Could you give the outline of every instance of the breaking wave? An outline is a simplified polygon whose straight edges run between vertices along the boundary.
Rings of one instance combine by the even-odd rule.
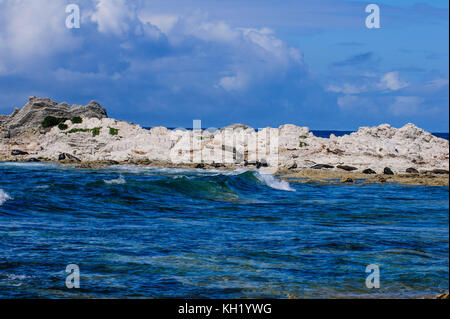
[[[264,201],[265,196],[272,191],[283,191],[296,192],[288,182],[282,181],[274,176],[263,174],[258,171],[245,169],[242,168],[230,171],[213,169],[209,170],[197,169],[175,168],[144,167],[128,166],[111,166],[105,169],[108,174],[114,173],[121,177],[114,179],[103,179],[103,183],[110,185],[113,184],[127,184],[129,191],[140,198],[147,198],[150,193],[162,196],[169,194],[176,196],[180,196],[180,200],[185,200],[186,198],[230,202]]]
[[[289,191],[294,191],[296,190],[292,188],[288,182],[276,179],[273,175],[266,174],[262,174],[258,172],[255,172],[256,176],[261,182],[270,187],[278,190]]]
[[[111,185],[112,184],[125,184],[126,182],[125,178],[122,176],[118,177],[120,178],[109,180],[104,180],[104,183]]]
[[[4,189],[0,189],[0,206],[2,205],[8,200],[12,199],[7,193],[2,190]]]

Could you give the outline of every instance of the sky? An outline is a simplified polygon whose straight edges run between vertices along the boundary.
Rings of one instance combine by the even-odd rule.
[[[0,0],[0,114],[9,114],[17,107],[22,107],[30,96],[49,97],[57,101],[83,105],[94,99],[106,108],[110,117],[137,123],[143,126],[192,127],[193,119],[201,119],[203,127],[220,127],[235,123],[243,123],[259,128],[289,123],[314,129],[355,130],[362,126],[374,126],[386,123],[398,128],[410,122],[431,132],[449,132],[449,1],[410,1],[282,0],[133,0]],[[67,4],[78,4],[81,16],[80,28],[66,28]],[[365,22],[368,14],[365,9],[372,2],[380,7],[380,28],[367,28]]]

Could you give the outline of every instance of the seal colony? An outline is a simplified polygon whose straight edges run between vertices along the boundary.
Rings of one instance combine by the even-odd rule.
[[[374,127],[362,127],[356,132],[340,137],[332,135],[328,138],[316,137],[308,128],[288,124],[275,128],[268,127],[257,131],[243,124],[235,124],[218,130],[171,130],[164,127],[154,127],[148,130],[136,124],[108,118],[106,110],[95,100],[84,106],[59,103],[47,98],[31,97],[23,109],[15,109],[12,115],[0,115],[0,161],[56,162],[82,168],[94,168],[117,164],[128,164],[149,166],[230,169],[242,168],[257,169],[267,173],[278,174],[283,179],[293,182],[316,181],[350,183],[357,181],[368,182],[394,182],[413,185],[449,185],[449,141],[435,136],[411,123],[397,129],[385,124]]]

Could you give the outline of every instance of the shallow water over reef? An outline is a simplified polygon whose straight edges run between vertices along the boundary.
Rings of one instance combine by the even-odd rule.
[[[68,297],[130,297],[134,298],[195,297],[221,298],[270,297],[278,298],[299,297],[420,297],[434,295],[448,290],[449,262],[449,187],[406,186],[393,184],[365,184],[287,183],[270,176],[243,170],[230,172],[118,166],[95,170],[72,169],[50,164],[0,163],[0,297],[12,298],[23,297],[61,298]],[[80,289],[69,290],[65,286],[67,264],[78,264],[81,272]],[[367,290],[365,268],[370,264],[379,264],[381,288]]]

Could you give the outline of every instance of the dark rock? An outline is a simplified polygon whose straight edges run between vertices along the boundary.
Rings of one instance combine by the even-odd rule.
[[[343,155],[341,154],[346,153],[342,150],[338,149],[332,150],[328,148],[327,147],[327,152],[338,155]]]
[[[334,168],[334,166],[326,164],[317,164],[311,167],[313,169],[327,169]]]
[[[268,163],[263,159],[259,162],[256,162],[256,168],[258,169],[262,167],[268,167]]]
[[[62,153],[58,156],[58,160],[61,161],[66,160],[74,162],[80,162],[82,161],[78,158],[70,154],[66,153]]]
[[[71,161],[80,162],[82,161],[78,158],[70,154],[66,153],[65,152],[66,159],[70,160]]]
[[[205,164],[201,163],[197,164],[195,168],[200,169],[204,169],[205,168]]]
[[[358,169],[355,167],[350,166],[346,165],[338,165],[337,168],[347,171],[353,171]]]
[[[448,301],[449,297],[449,293],[442,293],[444,294],[440,294],[435,297],[437,299],[447,299]]]
[[[373,170],[369,168],[364,170],[363,169],[362,173],[367,174],[375,174],[377,173]]]
[[[252,162],[244,161],[244,166],[256,166],[257,164],[257,162]]]
[[[225,167],[225,165],[221,163],[214,163],[211,165],[215,168]]]
[[[384,174],[387,175],[394,175],[394,173],[389,167],[385,167],[383,171]]]
[[[432,173],[435,174],[449,174],[449,171],[448,170],[440,169],[436,169],[432,170]]]
[[[413,174],[417,174],[420,172],[416,169],[411,167],[406,169],[406,173]]]
[[[16,150],[12,150],[11,153],[12,157],[13,156],[28,155],[28,153],[24,151]]]
[[[291,169],[296,169],[297,167],[297,163],[293,162],[295,163],[293,164],[288,168]]]
[[[376,180],[378,181],[376,182],[382,183],[386,183],[387,181],[384,177],[380,176],[378,176]]]
[[[341,183],[354,183],[354,180],[351,178],[342,178],[341,181]]]
[[[29,161],[27,162],[40,162],[40,160],[36,158],[31,158],[27,160]]]

